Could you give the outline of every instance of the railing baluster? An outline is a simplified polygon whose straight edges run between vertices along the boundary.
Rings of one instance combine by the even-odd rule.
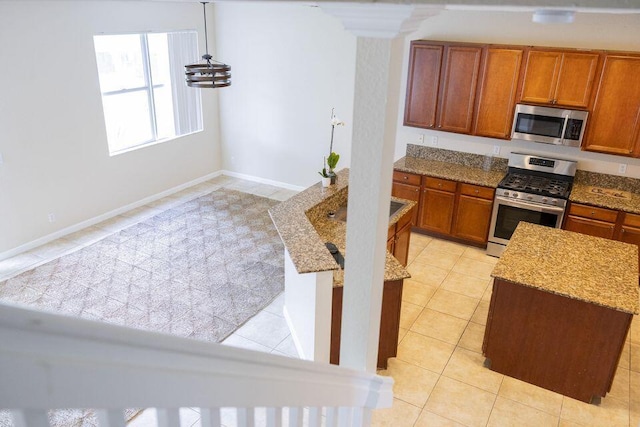
[[[221,421],[220,408],[215,408],[200,408],[201,419],[201,423],[202,427],[221,427]]]
[[[326,427],[338,427],[338,412],[337,408],[333,407],[326,407]]]
[[[157,408],[156,411],[157,411],[158,427],[173,427],[180,426],[180,416],[178,408]]]
[[[297,407],[289,407],[289,427],[302,427],[303,419],[303,408]]]
[[[282,408],[278,407],[276,408],[270,407],[266,409],[267,421],[267,427],[282,427]]]
[[[96,411],[99,427],[125,427],[126,423],[123,410],[121,409],[102,409]]]
[[[353,407],[353,425],[360,427],[369,427],[371,424],[371,418],[372,412],[369,408]]]
[[[350,407],[339,407],[338,412],[338,426],[341,427],[350,427],[352,426],[351,421],[352,423],[352,408]]]
[[[255,427],[255,411],[253,407],[250,408],[236,408],[237,414],[237,423],[238,427]]]
[[[317,407],[310,407],[309,410],[309,427],[321,427],[322,421],[322,412],[321,408]]]
[[[47,411],[41,410],[32,410],[26,409],[24,410],[15,410],[11,411],[14,425],[16,427],[50,427]]]

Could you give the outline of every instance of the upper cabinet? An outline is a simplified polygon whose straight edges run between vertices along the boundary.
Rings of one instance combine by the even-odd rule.
[[[411,46],[404,125],[462,133],[470,133],[473,121],[473,113],[482,49],[477,46],[455,45],[414,41]]]
[[[602,76],[595,95],[592,110],[587,123],[587,128],[583,145],[584,150],[597,151],[612,154],[631,156],[640,156],[640,56],[610,54],[605,56],[602,72]]]
[[[508,48],[486,47],[478,91],[476,112],[473,133],[475,135],[495,138],[510,139],[517,90],[523,53],[523,48]]]
[[[568,52],[541,50],[529,50],[527,57],[521,91],[519,98],[521,102],[578,108],[587,108],[597,74],[599,53],[584,52]]]
[[[404,124],[408,126],[431,128],[435,127],[437,101],[442,59],[444,49],[442,45],[431,45],[412,41],[410,54]]]

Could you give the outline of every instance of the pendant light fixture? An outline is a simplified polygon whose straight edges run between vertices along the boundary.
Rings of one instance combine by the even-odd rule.
[[[201,58],[207,63],[198,63],[189,65],[185,65],[186,82],[189,87],[204,88],[217,88],[226,87],[231,85],[231,76],[230,72],[231,68],[229,65],[213,60],[211,55],[208,52],[208,38],[207,31],[206,8],[207,2],[201,2],[203,6],[205,36],[206,52]]]

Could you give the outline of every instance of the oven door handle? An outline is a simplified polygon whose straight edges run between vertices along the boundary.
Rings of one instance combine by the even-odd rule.
[[[513,207],[520,208],[524,208],[544,213],[559,214],[564,213],[564,207],[551,206],[528,202],[518,199],[516,200],[512,199],[508,199],[501,196],[496,196],[496,202]]]

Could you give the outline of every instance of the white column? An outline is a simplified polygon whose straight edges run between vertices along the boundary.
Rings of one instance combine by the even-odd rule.
[[[349,220],[347,228],[346,261],[341,337],[340,365],[375,373],[376,366],[388,224],[394,150],[395,140],[390,137],[385,138],[385,129],[394,125],[395,117],[387,118],[387,102],[392,39],[407,29],[407,25],[417,25],[421,19],[417,19],[414,5],[375,4],[334,4],[320,3],[320,8],[341,19],[347,30],[354,32],[358,36],[357,47],[352,146],[348,204],[349,208]],[[432,10],[420,9],[420,18],[428,16]]]

